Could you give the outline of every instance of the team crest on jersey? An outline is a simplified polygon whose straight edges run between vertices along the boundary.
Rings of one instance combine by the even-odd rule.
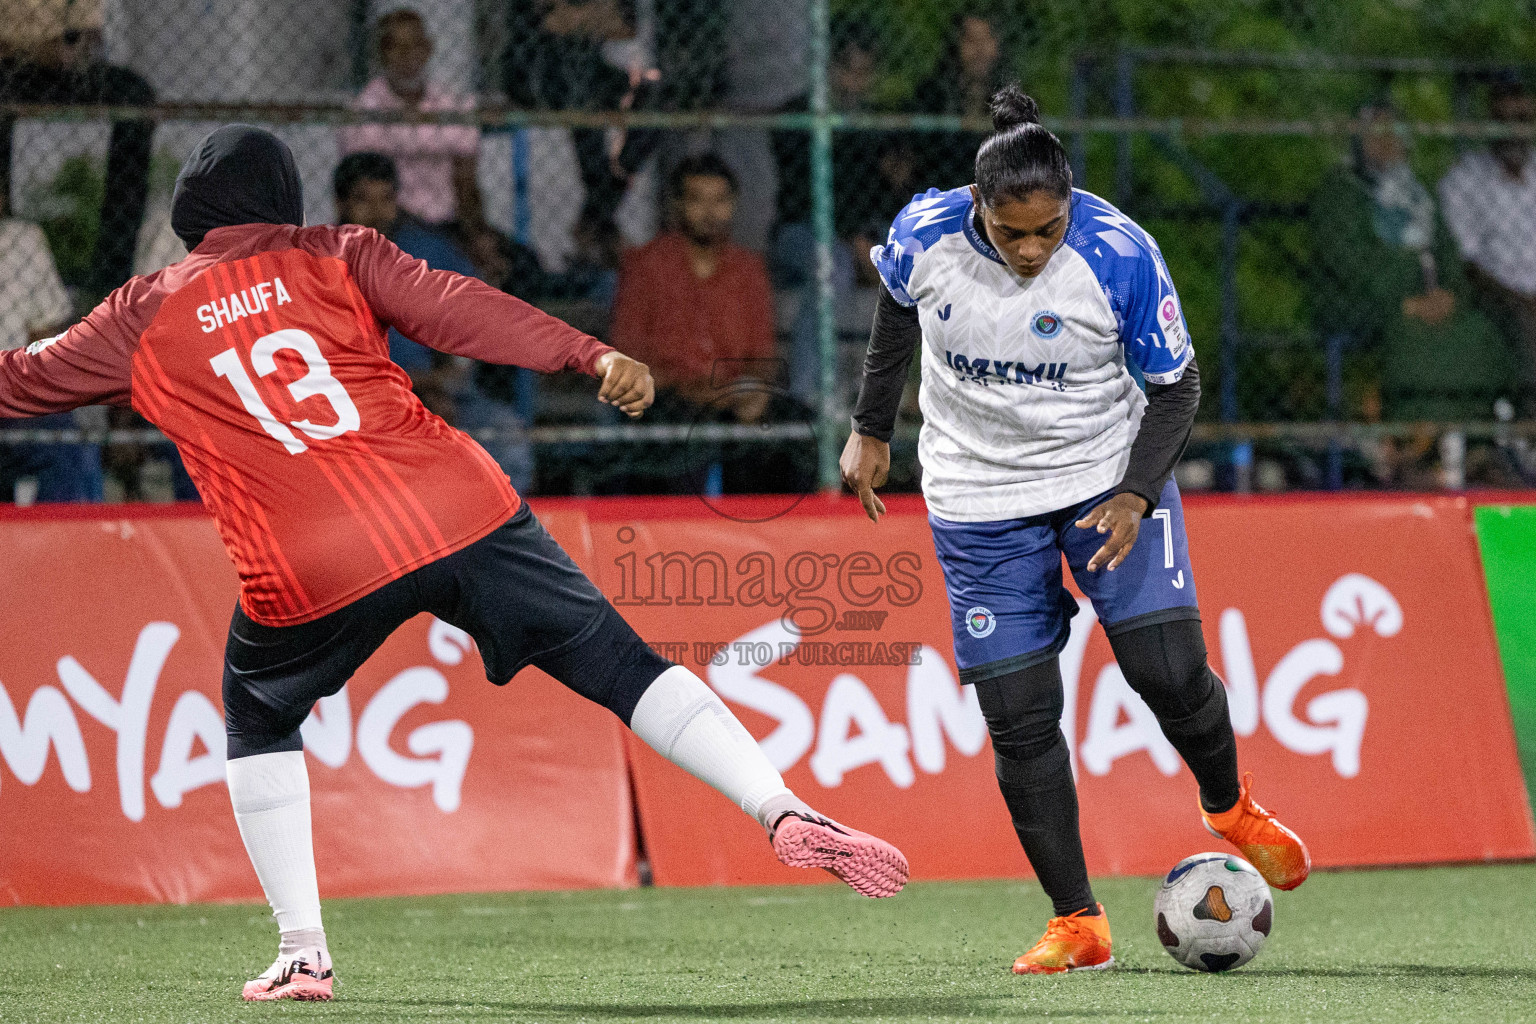
[[[966,614],[966,630],[974,638],[979,639],[987,637],[996,629],[996,616],[986,607],[977,606],[970,609]]]
[[[1035,313],[1031,323],[1031,330],[1038,337],[1044,339],[1050,339],[1060,332],[1062,325],[1062,319],[1057,313],[1047,310],[1043,310]]]

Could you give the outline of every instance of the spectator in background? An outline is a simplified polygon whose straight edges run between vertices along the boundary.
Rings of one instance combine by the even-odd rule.
[[[1523,403],[1526,416],[1536,416],[1536,161],[1532,161],[1530,143],[1519,139],[1505,139],[1462,156],[1438,185],[1447,224],[1468,264],[1467,276],[1494,320],[1505,324],[1521,356]],[[1527,125],[1536,119],[1536,101],[1519,82],[1501,82],[1492,87],[1489,112],[1495,120],[1514,125]]]
[[[7,197],[0,192],[0,350],[16,349],[44,340],[66,329],[72,314],[71,306],[42,231],[36,225],[9,216]],[[99,445],[39,444],[0,444],[0,496],[9,499],[21,479],[32,479],[37,487],[30,499],[44,501],[101,501],[103,484]],[[29,419],[0,421],[1,426],[22,429],[68,429],[77,425],[72,413],[62,413]]]
[[[784,109],[803,97],[808,87],[807,65],[810,21],[808,0],[779,0],[771,5],[752,0],[732,0],[716,7],[724,34],[721,56],[726,80],[725,105],[734,112],[768,114]],[[759,251],[768,251],[777,212],[780,169],[774,146],[774,133],[767,129],[736,127],[715,134],[716,149],[737,173],[740,198],[733,236],[739,243]]]
[[[508,5],[510,43],[503,58],[504,87],[512,103],[535,109],[611,111],[653,107],[660,77],[659,70],[632,61],[624,67],[610,59],[610,47],[636,38],[634,4],[625,0],[529,0]],[[613,133],[601,128],[579,128],[572,132],[586,196],[584,219],[612,220],[632,179],[660,141],[659,131],[637,130]]]
[[[1358,118],[1366,130],[1352,142],[1352,160],[1329,174],[1310,206],[1315,251],[1313,301],[1319,335],[1342,334],[1377,363],[1380,378],[1362,399],[1364,416],[1395,421],[1485,421],[1493,418],[1496,400],[1513,391],[1514,378],[1508,346],[1496,327],[1472,305],[1450,239],[1440,225],[1433,196],[1413,173],[1400,120],[1388,105],[1362,108]],[[1434,486],[1432,469],[1423,458],[1433,450],[1433,436],[1408,445],[1384,444],[1375,461],[1385,483]]]
[[[773,309],[767,273],[760,256],[733,243],[730,238],[737,197],[735,175],[717,155],[705,154],[682,159],[669,175],[668,190],[675,227],[624,256],[611,331],[611,343],[649,366],[658,390],[651,416],[685,421],[704,413],[711,405],[724,405],[739,422],[757,422],[767,409],[767,391],[750,389],[729,393],[723,391],[742,377],[772,378],[774,351]]]
[[[837,19],[831,29],[833,45],[828,75],[830,107],[841,114],[871,111],[878,77],[878,53],[873,29],[864,21]],[[772,140],[778,171],[777,218],[780,230],[789,225],[809,225],[812,213],[810,150],[810,132],[803,130],[774,130]],[[840,132],[834,134],[833,180],[842,197],[857,198],[860,183],[867,176],[870,148],[880,141],[878,133]],[[780,107],[780,113],[802,113],[809,110],[809,99],[802,95]],[[799,238],[792,243],[791,263],[805,264]],[[775,270],[778,274],[786,258],[783,253],[775,253]],[[774,247],[781,248],[785,240],[777,238]]]
[[[154,102],[153,90],[143,78],[128,69],[105,63],[98,57],[103,23],[102,0],[0,0],[0,101],[20,103],[93,104],[140,107]],[[100,219],[88,281],[78,282],[94,297],[101,297],[128,279],[132,272],[138,234],[146,203],[154,122],[146,118],[112,122]],[[0,192],[9,198],[11,189],[13,118],[0,114]]]
[[[466,237],[482,229],[482,204],[476,174],[480,132],[472,125],[420,124],[365,124],[345,127],[341,133],[342,153],[370,152],[383,154],[393,160],[398,173],[398,204],[425,224],[440,226],[457,221]],[[474,98],[453,94],[425,75],[434,46],[417,11],[401,8],[381,16],[375,30],[377,56],[381,71],[354,100],[354,110],[420,113],[473,112]]]
[[[982,14],[968,13],[957,16],[951,30],[948,46],[932,75],[916,88],[914,99],[917,109],[924,112],[990,119],[989,98],[1009,80],[1006,73],[999,23]],[[929,186],[948,189],[971,183],[974,176],[974,155],[986,132],[944,132],[923,135],[928,157],[926,176]]]
[[[484,395],[476,381],[472,365],[410,340],[391,327],[388,333],[390,359],[410,375],[414,391],[426,407],[454,426],[472,432],[490,429],[502,436],[481,441],[516,487],[526,488],[532,477],[532,456],[528,443],[513,436],[525,426],[513,407]],[[360,152],[345,156],[334,173],[333,181],[338,222],[374,228],[410,255],[424,261],[429,268],[478,277],[477,268],[448,234],[409,215],[398,201],[399,180],[394,162],[383,154]]]

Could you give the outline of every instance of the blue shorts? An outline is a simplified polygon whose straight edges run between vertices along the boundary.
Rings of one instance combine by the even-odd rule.
[[[1088,573],[1085,566],[1106,539],[1094,529],[1081,529],[1072,524],[1114,494],[1109,491],[1069,508],[1021,519],[987,522],[952,522],[930,515],[929,519],[950,602],[956,661],[963,684],[997,677],[1054,658],[1067,643],[1070,617],[1078,611],[1077,602],[1063,585],[1062,555],[1109,635],[1160,622],[1199,618],[1181,503],[1176,484],[1170,479],[1152,516],[1142,520],[1137,542],[1117,570]]]

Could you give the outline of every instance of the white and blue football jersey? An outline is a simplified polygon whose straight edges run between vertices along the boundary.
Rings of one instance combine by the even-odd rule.
[[[1014,275],[973,223],[973,195],[967,187],[917,196],[894,220],[886,246],[873,248],[870,257],[896,301],[919,309],[922,337],[920,405],[924,418],[919,448],[925,498],[934,515],[953,521],[997,521],[1062,509],[1114,487],[1123,476],[1146,402],[1127,365],[1128,355],[1151,383],[1170,384],[1179,380],[1193,354],[1177,295],[1156,241],[1108,202],[1090,193],[1074,189],[1066,238],[1040,275],[1029,281]]]

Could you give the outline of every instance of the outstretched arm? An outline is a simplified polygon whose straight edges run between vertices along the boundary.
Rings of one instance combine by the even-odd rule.
[[[876,522],[886,509],[873,489],[886,483],[890,464],[889,442],[893,434],[911,359],[922,337],[917,308],[904,306],[882,287],[874,318],[858,398],[853,417],[853,428],[840,461],[843,482],[859,496],[868,516]]]
[[[92,404],[130,405],[132,341],[111,323],[105,302],[81,323],[52,338],[34,342],[24,348],[0,352],[0,418],[30,417],[65,411]]]
[[[343,252],[363,297],[381,321],[399,330],[405,336],[442,352],[496,364],[519,366],[543,372],[570,370],[596,375],[598,359],[613,349],[527,303],[475,279],[446,271],[431,270],[425,262],[411,257],[373,230],[345,228]]]

